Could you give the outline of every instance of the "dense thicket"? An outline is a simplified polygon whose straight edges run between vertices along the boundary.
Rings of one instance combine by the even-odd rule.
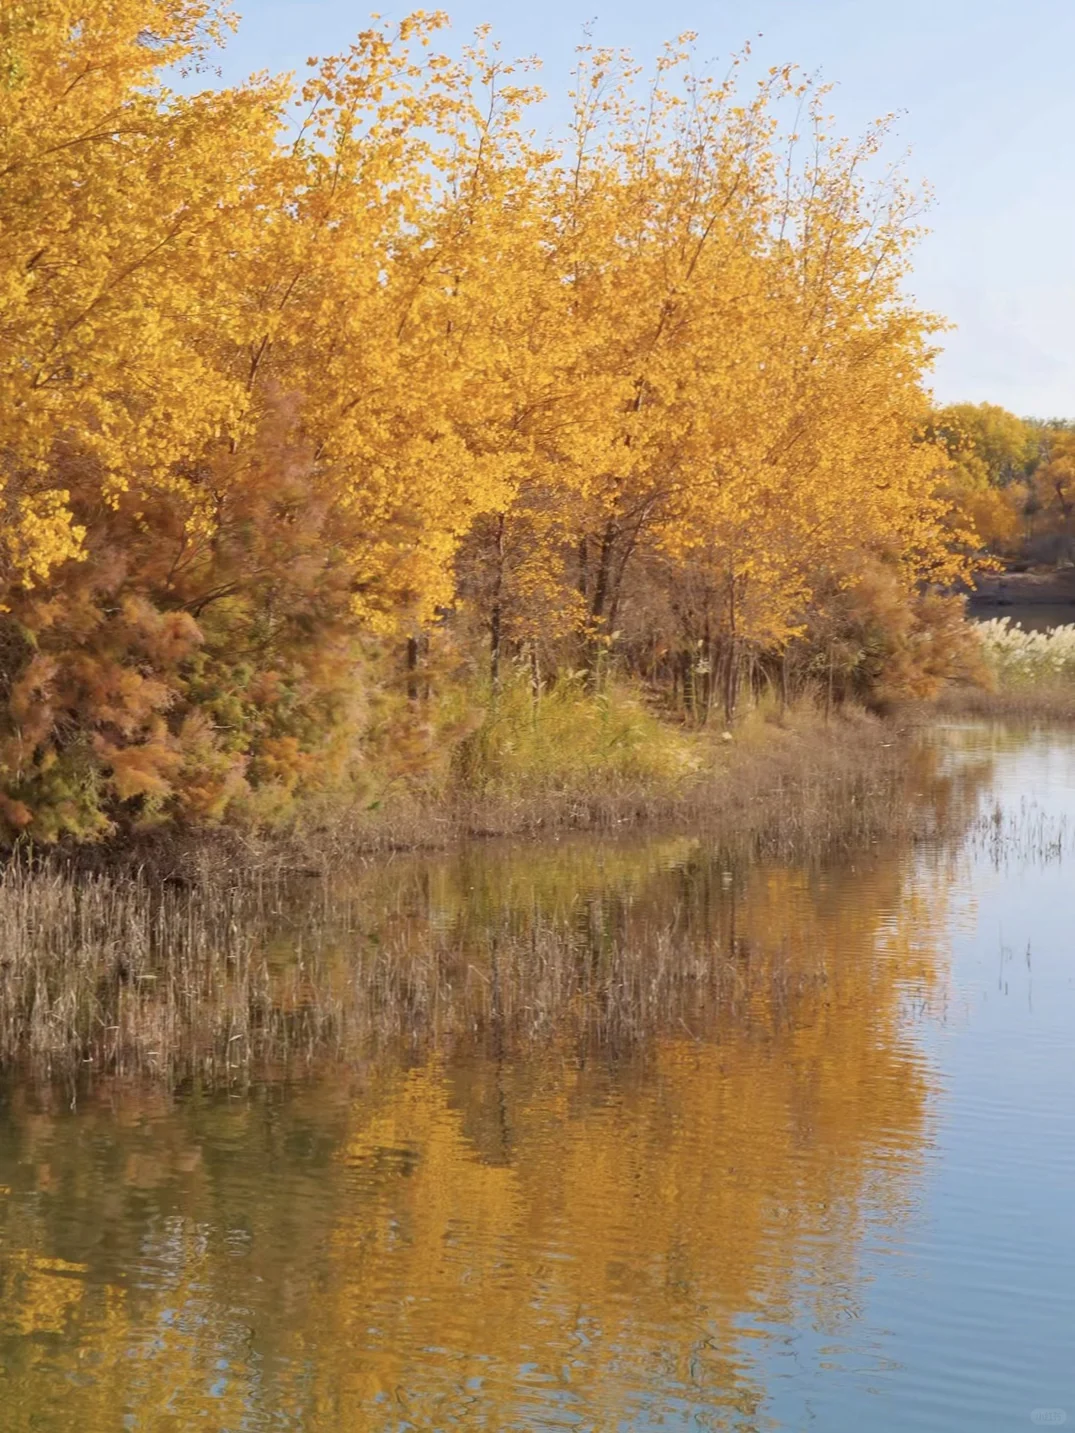
[[[391,744],[369,675],[401,654],[401,705],[423,703],[442,668],[478,651],[492,692],[521,661],[534,685],[625,665],[699,721],[760,671],[873,690],[922,688],[945,659],[949,615],[926,590],[960,568],[941,484],[950,464],[921,387],[933,323],[901,297],[917,202],[891,175],[871,186],[882,130],[855,147],[829,139],[822,98],[786,70],[743,92],[693,72],[687,47],[668,50],[649,85],[617,55],[581,51],[566,134],[542,144],[531,135],[534,94],[482,35],[459,61],[434,52],[439,16],[363,33],[346,54],[316,64],[299,88],[275,79],[190,94],[166,86],[178,67],[196,68],[228,21],[212,0],[25,0],[0,14],[0,809],[8,836],[92,835],[119,820],[274,816],[302,789],[341,781],[370,743]]]

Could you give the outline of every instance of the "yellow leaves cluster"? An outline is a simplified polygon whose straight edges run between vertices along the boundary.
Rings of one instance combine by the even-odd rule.
[[[566,139],[539,145],[527,126],[537,91],[482,32],[458,60],[430,48],[446,17],[436,12],[362,32],[346,53],[319,62],[302,85],[260,78],[235,88],[176,94],[164,80],[171,66],[197,68],[231,19],[215,0],[84,0],[76,24],[63,0],[6,5],[0,23],[0,601],[35,642],[44,633],[63,703],[48,699],[57,730],[81,721],[118,797],[169,797],[184,780],[184,723],[212,699],[214,719],[190,739],[221,777],[197,799],[208,810],[245,762],[293,786],[319,723],[334,721],[347,632],[409,633],[467,598],[509,640],[571,632],[607,646],[626,605],[647,622],[632,575],[647,563],[672,586],[697,579],[738,636],[778,644],[795,630],[818,573],[853,572],[865,554],[884,553],[908,578],[951,573],[931,450],[918,443],[931,322],[900,298],[915,201],[892,182],[876,197],[863,182],[880,133],[853,148],[823,140],[824,114],[792,71],[775,71],[749,99],[691,70],[691,37],[668,48],[648,93],[622,56],[582,49]],[[784,102],[804,105],[815,143],[802,163],[778,124]],[[250,670],[272,674],[287,721],[254,710]],[[194,629],[137,637],[131,597],[147,612],[181,617]]]
[[[774,552],[888,536],[931,539],[933,518],[907,453],[928,324],[897,298],[911,201],[897,192],[874,214],[857,175],[877,136],[853,152],[837,144],[800,168],[776,160],[774,105],[801,88],[793,72],[774,72],[750,101],[689,71],[689,36],[666,53],[651,93],[636,97],[633,70],[607,51],[582,51],[567,142],[538,149],[522,129],[529,91],[482,36],[461,63],[423,53],[444,16],[416,14],[395,31],[366,30],[346,54],[323,61],[297,94],[296,132],[279,138],[292,98],[277,81],[182,97],[162,88],[161,67],[192,56],[227,20],[213,4],[143,0],[90,4],[77,27],[58,0],[5,13],[10,80],[0,92],[3,150],[0,394],[14,470],[4,474],[8,501],[25,504],[26,525],[9,552],[14,571],[37,580],[80,550],[75,518],[48,478],[57,443],[74,442],[111,505],[150,489],[173,489],[188,503],[187,526],[210,532],[225,494],[197,476],[214,446],[247,443],[271,394],[300,394],[303,420],[340,500],[369,537],[356,547],[356,616],[382,626],[399,605],[419,619],[450,600],[452,551],[479,512],[508,510],[529,484],[556,485],[621,552],[656,524],[667,551],[721,548],[733,573],[768,581]]]
[[[142,0],[83,6],[76,25],[67,5],[45,0],[30,7],[4,7],[3,42],[16,77],[0,87],[0,398],[3,409],[4,496],[9,508],[27,506],[44,514],[29,545],[8,553],[16,572],[37,579],[78,550],[77,523],[51,476],[58,446],[76,446],[100,491],[111,498],[145,484],[176,481],[176,470],[233,419],[239,402],[234,377],[214,361],[207,343],[219,318],[220,283],[211,278],[245,205],[250,167],[272,153],[265,93],[253,90],[182,99],[164,91],[155,76],[164,66],[195,57],[224,19],[207,4]]]
[[[625,603],[635,606],[638,628],[653,627],[653,609],[631,576],[648,558],[659,560],[666,586],[705,580],[712,592],[706,627],[732,622],[736,639],[781,644],[795,631],[817,582],[839,572],[848,580],[878,553],[896,565],[905,583],[953,577],[958,568],[945,527],[936,446],[918,441],[929,409],[921,386],[937,321],[911,308],[901,295],[918,198],[889,176],[874,193],[863,179],[883,135],[876,129],[857,147],[825,141],[820,97],[808,98],[794,72],[775,71],[748,104],[737,101],[733,82],[715,83],[690,73],[688,49],[667,53],[651,91],[636,97],[633,72],[607,51],[581,53],[569,143],[551,155],[527,152],[512,205],[527,220],[506,249],[503,199],[489,214],[502,230],[494,251],[500,264],[512,260],[495,291],[514,300],[477,331],[488,334],[498,319],[516,329],[509,371],[483,372],[485,394],[504,386],[505,415],[494,443],[523,453],[526,465],[500,523],[471,534],[469,572],[487,573],[467,590],[481,604],[492,590],[517,639],[528,636],[527,593],[537,557],[549,574],[561,572],[562,607],[584,598],[583,629],[611,636]],[[779,155],[779,108],[789,100],[804,103],[815,144],[800,164],[794,135]]]

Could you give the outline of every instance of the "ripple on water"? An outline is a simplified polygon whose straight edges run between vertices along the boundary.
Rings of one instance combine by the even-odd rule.
[[[77,1105],[16,1089],[0,1111],[0,1424],[10,1430],[131,1427],[581,1429],[710,1428],[996,1430],[1030,1426],[1034,1409],[1075,1408],[1074,1080],[1075,890],[1065,844],[1040,840],[1075,815],[1075,743],[1065,737],[961,730],[947,733],[947,767],[973,767],[979,810],[1008,812],[960,849],[896,847],[825,865],[738,864],[691,838],[476,854],[399,865],[372,886],[399,933],[425,927],[476,962],[492,929],[525,934],[538,909],[560,922],[571,999],[533,1045],[519,1041],[489,1008],[438,1046],[231,1096],[182,1098],[114,1085]],[[611,1031],[609,968],[647,1016]],[[661,971],[671,949],[696,972],[672,985]],[[704,994],[719,965],[720,999]]]

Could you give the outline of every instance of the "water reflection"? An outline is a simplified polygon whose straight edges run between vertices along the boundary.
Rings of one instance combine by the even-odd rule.
[[[67,1093],[15,1087],[0,1123],[0,1394],[5,1428],[118,1428],[189,1428],[605,1428],[766,1426],[767,1370],[799,1320],[836,1338],[860,1316],[860,1251],[868,1229],[897,1231],[915,1203],[938,1077],[914,1023],[943,987],[949,864],[900,847],[833,864],[745,864],[696,840],[671,838],[640,845],[593,845],[398,863],[366,873],[355,901],[306,912],[303,958],[343,970],[357,942],[407,973],[392,986],[393,1038],[304,1082],[268,1081],[239,1095],[169,1094],[102,1079],[70,1109]],[[441,1038],[404,1038],[409,1022]],[[280,933],[273,960],[289,956]]]

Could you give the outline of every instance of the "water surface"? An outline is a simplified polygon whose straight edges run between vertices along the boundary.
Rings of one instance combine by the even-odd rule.
[[[633,1429],[1010,1430],[1075,1418],[1075,895],[1066,824],[1075,814],[1075,742],[1065,736],[954,728],[939,734],[938,789],[959,777],[979,818],[955,841],[873,847],[834,862],[746,863],[691,837],[471,851],[432,861],[398,861],[364,874],[366,917],[333,936],[345,960],[432,939],[453,953],[453,971],[489,993],[471,1026],[455,1019],[450,1040],[385,1041],[362,1059],[215,1095],[102,1078],[83,1092],[14,1085],[0,1107],[0,1429]],[[502,959],[530,941],[539,978],[517,979]],[[421,993],[423,1012],[458,997],[448,989]]]

